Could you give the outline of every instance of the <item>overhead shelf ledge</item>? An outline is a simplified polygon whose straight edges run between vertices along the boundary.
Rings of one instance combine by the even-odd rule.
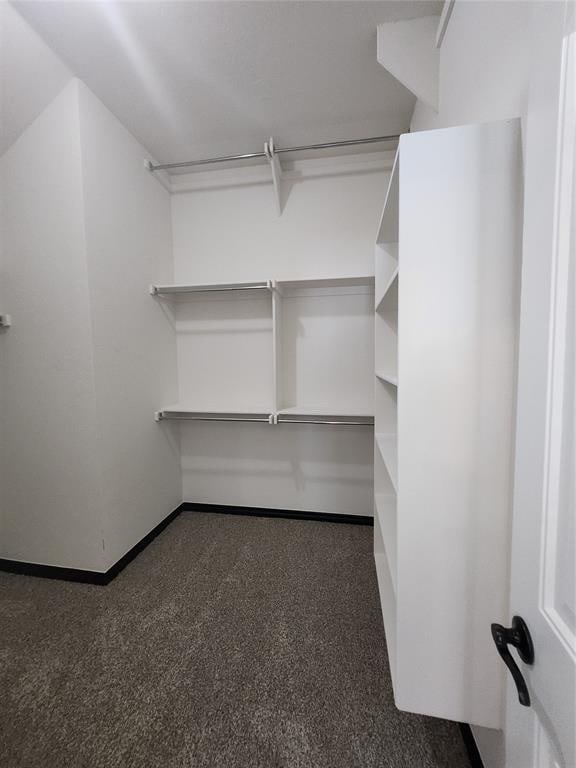
[[[396,497],[392,494],[375,494],[375,501],[376,513],[380,525],[380,529],[394,593],[396,596],[397,558],[397,502]]]

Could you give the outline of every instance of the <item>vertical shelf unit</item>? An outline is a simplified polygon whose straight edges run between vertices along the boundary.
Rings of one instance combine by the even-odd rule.
[[[507,620],[508,531],[512,482],[513,417],[521,227],[521,176],[519,124],[516,120],[408,134],[402,137],[388,188],[375,249],[375,343],[374,554],[396,705],[401,709],[496,728],[502,725],[503,670],[490,636],[490,622]]]
[[[374,366],[374,276],[325,279],[278,281],[275,289],[276,371],[276,408],[279,423],[322,416],[331,417],[336,421],[346,418],[349,422],[359,424],[368,419],[372,424],[374,411],[372,377]]]
[[[156,420],[259,422],[274,424],[324,424],[329,426],[370,427],[375,423],[372,380],[374,367],[374,275],[202,285],[155,285],[149,290],[153,296],[169,300],[167,310],[173,313],[177,337],[180,401],[157,412]]]
[[[274,339],[273,318],[273,287],[271,281],[248,282],[205,285],[189,285],[177,284],[151,286],[151,294],[162,300],[167,312],[171,314],[176,333],[178,366],[179,402],[158,412],[155,418],[212,421],[261,421],[269,424],[274,407],[273,386],[274,374],[272,356]]]

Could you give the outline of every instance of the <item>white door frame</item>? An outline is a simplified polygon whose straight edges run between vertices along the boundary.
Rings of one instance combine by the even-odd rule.
[[[506,741],[506,768],[575,768],[576,674],[575,558],[574,491],[575,390],[574,367],[576,335],[574,330],[576,193],[575,184],[576,98],[576,45],[574,37],[574,6],[570,0],[534,4],[534,49],[526,127],[526,178],[516,455],[512,548],[510,617],[518,614],[526,621],[534,642],[535,660],[531,667],[518,662],[530,690],[531,708],[520,707],[515,686],[509,681],[507,692]]]

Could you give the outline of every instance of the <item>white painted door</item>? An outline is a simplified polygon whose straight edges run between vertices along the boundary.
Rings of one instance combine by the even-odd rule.
[[[512,537],[511,614],[523,617],[530,631],[534,647],[534,664],[523,664],[512,650],[528,686],[532,706],[522,707],[511,678],[507,689],[506,768],[575,768],[576,686],[575,434],[576,430],[575,331],[576,188],[575,173],[576,92],[576,59],[573,2],[560,1],[534,4],[534,50],[527,118],[524,237],[514,513]]]

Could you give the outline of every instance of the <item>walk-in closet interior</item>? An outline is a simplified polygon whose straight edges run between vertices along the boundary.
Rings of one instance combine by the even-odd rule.
[[[368,537],[366,563],[377,599],[370,615],[382,632],[372,650],[386,660],[394,705],[403,712],[470,724],[489,768],[505,768],[494,759],[504,721],[505,670],[488,629],[492,621],[508,622],[509,558],[522,229],[522,146],[520,92],[524,93],[525,4],[465,2],[19,2],[2,4],[3,118],[1,157],[0,411],[1,453],[0,576],[30,584],[62,584],[107,594],[172,536],[169,556],[188,558],[200,590],[221,546],[211,532],[202,554],[185,553],[182,519],[225,520],[242,546],[210,592],[244,584],[234,569],[244,556],[268,559],[266,543],[304,580],[314,546],[318,562],[352,576],[338,591],[353,595],[356,536]],[[298,528],[303,556],[278,554],[292,535],[275,518]],[[435,762],[429,757],[389,765],[457,768],[466,762]],[[353,766],[384,766],[380,756],[368,759],[360,740]],[[276,757],[266,765],[325,766],[319,758],[293,762]],[[321,530],[339,531],[351,544],[323,543]],[[189,762],[154,762],[168,766],[241,765],[240,762]],[[164,618],[172,623],[180,610],[167,592]],[[257,546],[249,530],[276,524]],[[505,60],[504,47],[517,51],[509,66],[487,67]],[[81,758],[75,765],[120,765]],[[37,765],[13,759],[8,768]]]

